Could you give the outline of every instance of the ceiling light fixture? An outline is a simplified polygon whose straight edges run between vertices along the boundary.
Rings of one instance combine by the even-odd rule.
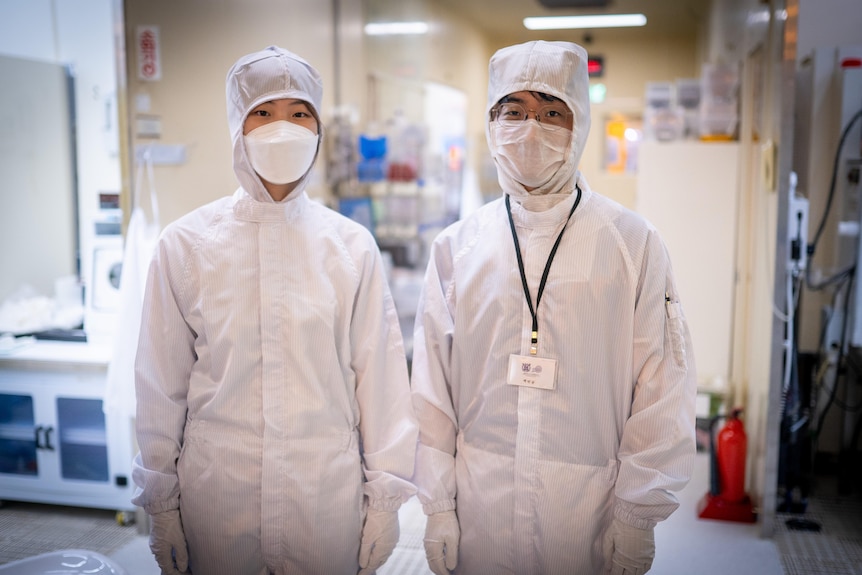
[[[408,35],[425,34],[428,30],[428,26],[427,22],[415,21],[413,22],[389,22],[369,23],[365,25],[364,30],[366,35]]]
[[[642,14],[610,14],[606,15],[568,16],[544,17],[528,17],[523,20],[524,26],[530,30],[572,29],[581,28],[599,28],[644,26],[647,21],[646,16]]]

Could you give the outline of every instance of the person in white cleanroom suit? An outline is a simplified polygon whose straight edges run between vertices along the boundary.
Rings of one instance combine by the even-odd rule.
[[[162,232],[148,275],[136,369],[138,454],[132,474],[137,487],[133,501],[149,514],[152,526],[149,544],[164,574],[190,572],[200,575],[339,574],[373,573],[393,551],[399,536],[397,509],[416,491],[410,481],[417,438],[401,332],[376,242],[366,228],[311,200],[304,190],[320,146],[322,85],[318,72],[301,58],[276,46],[239,58],[227,75],[227,110],[238,190],[175,221]]]
[[[428,521],[425,536],[427,560],[434,573],[549,575],[643,574],[650,568],[654,554],[653,527],[679,506],[674,494],[689,481],[695,455],[695,374],[690,342],[667,251],[655,229],[639,216],[591,190],[578,167],[590,124],[586,51],[572,43],[538,41],[500,49],[490,60],[486,136],[504,194],[443,231],[433,243],[415,324],[412,394],[421,433],[414,479]]]

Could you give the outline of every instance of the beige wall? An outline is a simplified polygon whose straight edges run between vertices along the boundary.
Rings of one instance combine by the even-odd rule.
[[[230,139],[226,121],[225,78],[229,68],[241,55],[276,44],[300,54],[320,71],[324,84],[324,114],[332,112],[334,91],[333,15],[330,2],[315,0],[292,0],[288,2],[265,0],[222,1],[198,0],[129,0],[125,7],[126,35],[129,77],[128,94],[133,144],[152,142],[150,138],[138,138],[135,134],[136,118],[142,114],[159,118],[162,131],[158,143],[187,146],[187,161],[181,165],[156,166],[155,173],[162,226],[195,208],[234,191],[237,185],[232,168]],[[140,81],[136,74],[135,30],[138,25],[157,25],[160,29],[162,79],[151,82]],[[341,66],[343,70],[355,69],[361,56],[361,46],[352,45],[356,36],[355,32],[342,39],[343,54]],[[343,13],[349,31],[358,14]],[[140,105],[141,99],[149,99],[149,109]]]

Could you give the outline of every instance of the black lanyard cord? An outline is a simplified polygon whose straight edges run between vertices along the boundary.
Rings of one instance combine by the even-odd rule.
[[[505,200],[510,227],[512,235],[524,293],[532,316],[531,345],[531,354],[536,356],[537,350],[538,324],[537,311],[545,286],[551,265],[568,223],[579,204],[582,192],[576,184],[577,197],[559,234],[551,250],[545,266],[537,293],[536,303],[534,308],[530,294],[518,238],[511,211],[510,197],[507,193]]]

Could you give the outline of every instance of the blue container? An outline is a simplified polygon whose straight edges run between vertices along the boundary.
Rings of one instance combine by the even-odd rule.
[[[359,135],[359,151],[363,158],[368,159],[374,159],[383,158],[386,154],[386,136],[381,136],[376,138],[363,135]]]
[[[357,163],[357,177],[360,182],[374,182],[386,179],[386,165],[384,160],[380,158],[374,158],[372,159],[362,160]]]

